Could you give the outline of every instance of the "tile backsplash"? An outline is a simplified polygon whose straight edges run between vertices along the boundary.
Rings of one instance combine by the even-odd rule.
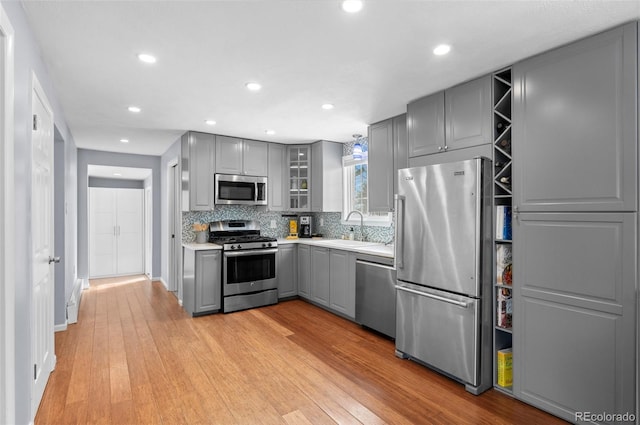
[[[182,242],[195,242],[195,233],[192,227],[194,223],[208,223],[212,221],[237,219],[242,220],[254,220],[258,221],[263,235],[279,238],[284,238],[288,233],[288,227],[289,217],[283,217],[282,214],[293,214],[289,212],[267,212],[265,207],[230,205],[219,206],[213,211],[195,212],[182,212]],[[347,234],[352,226],[341,224],[341,213],[335,213],[309,213],[313,218],[313,233],[322,233],[325,238],[338,239]],[[368,241],[385,243],[391,241],[393,237],[393,227],[369,226],[363,226],[365,236]],[[360,238],[360,232],[359,225],[355,225],[354,230],[356,240]],[[272,220],[275,224],[275,228],[271,228]],[[301,213],[297,215],[305,215]]]

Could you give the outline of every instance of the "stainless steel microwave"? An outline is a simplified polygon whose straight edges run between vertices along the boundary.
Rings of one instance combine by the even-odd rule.
[[[232,204],[249,205],[267,205],[267,177],[215,174],[215,204],[232,205]]]

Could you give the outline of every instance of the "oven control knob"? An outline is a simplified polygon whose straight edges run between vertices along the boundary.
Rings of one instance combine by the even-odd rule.
[[[233,245],[231,245],[230,249],[233,250],[237,248]]]
[[[273,246],[271,245],[273,244],[269,242],[267,245],[269,247]]]
[[[264,243],[262,243],[262,248],[266,248],[268,246]]]
[[[237,249],[241,249],[241,245],[239,245],[238,244]]]

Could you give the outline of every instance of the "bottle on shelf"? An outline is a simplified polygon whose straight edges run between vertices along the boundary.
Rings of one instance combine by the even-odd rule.
[[[506,185],[510,185],[511,184],[510,177],[508,176],[504,176],[499,179],[500,182]]]

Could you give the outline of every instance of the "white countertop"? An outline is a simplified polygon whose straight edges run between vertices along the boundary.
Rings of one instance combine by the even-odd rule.
[[[200,243],[191,242],[189,243],[183,243],[182,245],[184,248],[196,251],[205,250],[221,250],[222,246],[216,244],[208,243],[204,243],[200,244]]]
[[[325,247],[334,249],[338,249],[360,253],[390,258],[394,258],[394,247],[391,245],[386,245],[382,243],[374,242],[366,242],[347,240],[335,239],[313,238],[285,239],[278,239],[278,245],[296,244],[300,244]],[[184,248],[196,251],[205,250],[221,250],[222,246],[216,244],[208,243],[199,244],[194,242],[181,244]]]

